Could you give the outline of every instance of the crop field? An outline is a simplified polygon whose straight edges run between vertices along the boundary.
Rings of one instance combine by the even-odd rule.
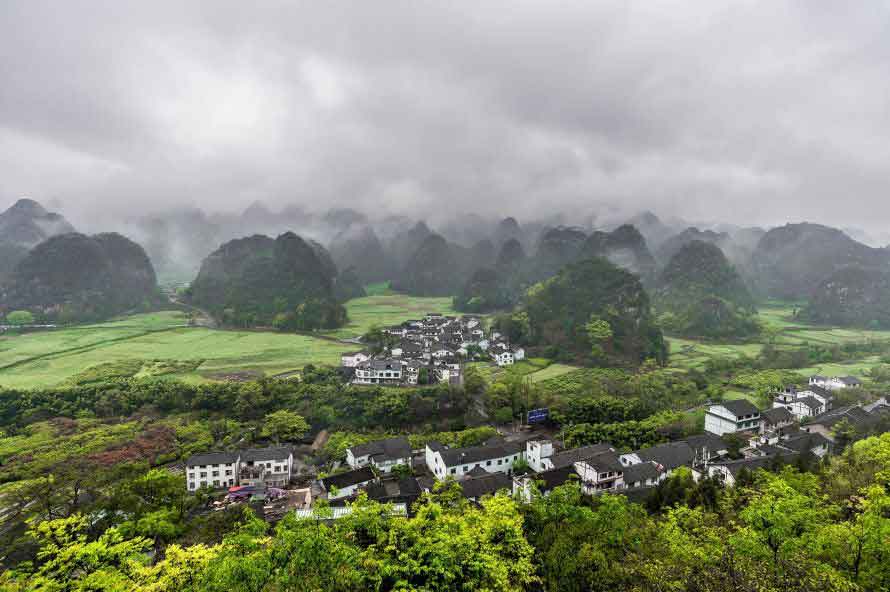
[[[119,321],[0,338],[0,384],[9,387],[27,388],[58,385],[92,367],[124,360],[169,360],[163,365],[177,367],[175,362],[200,361],[200,364],[181,364],[180,371],[165,375],[191,381],[210,380],[231,374],[247,372],[257,375],[270,375],[299,369],[307,363],[338,364],[340,353],[355,348],[348,344],[302,335],[246,331],[227,331],[185,326],[185,315],[170,311],[160,313],[132,316]],[[154,373],[150,362],[137,371],[149,375]]]
[[[824,345],[839,344],[872,340],[890,340],[890,331],[881,331],[830,327],[810,325],[792,319],[795,304],[773,302],[759,308],[759,317],[766,328],[773,333],[775,345],[792,347],[808,343]],[[680,368],[688,368],[699,367],[707,358],[716,356],[731,357],[742,355],[757,356],[765,342],[763,338],[757,341],[734,344],[687,339],[668,336],[671,349],[671,365]],[[863,370],[872,366],[876,360],[870,358],[847,364],[827,364],[823,366],[800,370],[802,374],[815,373],[834,374],[838,373],[861,374]]]
[[[452,299],[448,297],[417,297],[387,292],[383,289],[383,293],[350,300],[345,304],[350,322],[345,326],[327,334],[342,339],[350,339],[363,335],[375,325],[384,326],[398,324],[405,321],[422,317],[425,313],[432,312],[452,315],[456,314],[452,307]]]

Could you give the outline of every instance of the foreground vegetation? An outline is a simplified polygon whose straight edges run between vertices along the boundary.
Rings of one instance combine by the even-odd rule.
[[[0,590],[89,590],[264,591],[297,589],[346,591],[373,590],[562,590],[714,591],[747,590],[791,592],[883,590],[890,586],[890,492],[890,435],[860,440],[829,465],[804,472],[794,466],[742,475],[734,490],[707,479],[697,483],[683,470],[661,485],[643,507],[610,494],[588,499],[571,483],[526,505],[503,494],[487,498],[478,507],[464,500],[456,487],[446,485],[419,501],[411,518],[392,516],[386,507],[360,498],[350,517],[328,523],[323,505],[307,520],[288,516],[273,528],[248,512],[233,512],[215,533],[200,543],[167,543],[189,505],[182,488],[155,472],[131,484],[117,515],[120,521],[97,536],[86,516],[76,514],[40,523],[29,531],[36,558],[4,574]]]

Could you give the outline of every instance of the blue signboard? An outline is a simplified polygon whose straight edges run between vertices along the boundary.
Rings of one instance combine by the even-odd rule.
[[[530,424],[535,423],[539,423],[543,422],[547,420],[549,415],[549,408],[538,408],[540,409],[529,410],[527,416],[527,423]]]

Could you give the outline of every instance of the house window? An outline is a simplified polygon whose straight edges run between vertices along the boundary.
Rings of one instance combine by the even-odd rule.
[[[486,466],[490,466],[492,465],[492,461],[491,460],[487,460],[489,461],[486,461]]]
[[[502,459],[498,459],[497,461],[497,465],[502,465]]]
[[[202,479],[206,479],[207,475],[207,473],[206,472],[202,472],[201,471],[200,476]]]
[[[456,474],[456,468],[452,468],[451,470],[450,468],[450,472],[452,475]]]
[[[468,466],[466,465],[464,465],[462,470],[465,472],[468,470]]]
[[[212,476],[214,477],[218,477],[219,475],[219,471],[212,471]]]
[[[231,476],[232,474],[232,470],[226,470],[225,474],[227,475],[225,476]]]

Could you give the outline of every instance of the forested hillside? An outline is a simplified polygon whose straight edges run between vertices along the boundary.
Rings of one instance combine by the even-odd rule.
[[[681,247],[660,274],[653,296],[653,302],[660,315],[659,320],[665,328],[681,335],[736,338],[749,336],[758,332],[759,328],[754,316],[755,311],[754,300],[742,279],[718,247],[711,243],[695,240]]]
[[[594,258],[580,261],[565,267],[553,277],[529,288],[522,311],[514,315],[524,341],[558,359],[603,363],[638,364],[647,359],[663,362],[667,356],[667,349],[661,331],[657,326],[650,308],[649,298],[637,277],[602,258]]]
[[[38,318],[49,321],[80,322],[104,319],[128,311],[149,309],[160,300],[153,266],[141,246],[115,232],[90,236],[74,233],[55,236],[37,245],[18,263],[5,284],[0,289],[0,311],[29,310]]]
[[[274,239],[258,235],[228,242],[206,258],[189,291],[190,301],[196,306],[206,309],[223,322],[237,326],[271,325],[284,330],[292,329],[305,330],[340,327],[346,320],[346,312],[334,294],[337,272],[336,267],[328,254],[320,245],[309,242],[292,233],[285,233]]]

